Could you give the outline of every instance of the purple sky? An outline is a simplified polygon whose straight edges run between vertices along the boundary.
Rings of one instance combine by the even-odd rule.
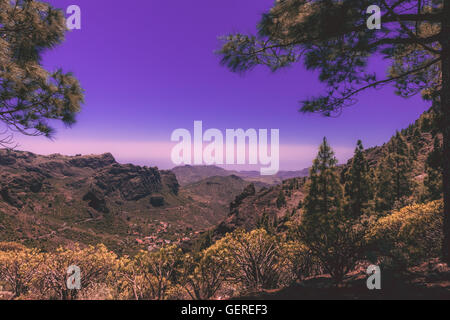
[[[395,95],[391,86],[377,91],[369,91],[360,95],[358,104],[346,110],[341,117],[329,119],[316,115],[303,115],[297,112],[299,106],[298,101],[321,92],[323,87],[317,79],[317,74],[306,71],[299,65],[273,74],[263,66],[243,76],[234,74],[219,64],[219,57],[213,52],[220,47],[217,37],[232,32],[253,33],[262,14],[271,7],[273,0],[219,0],[170,1],[136,0],[127,2],[100,0],[55,0],[47,1],[64,10],[71,4],[78,4],[82,11],[82,29],[69,32],[64,43],[44,56],[44,65],[51,70],[60,67],[75,74],[86,91],[86,102],[75,126],[71,130],[59,126],[55,142],[41,138],[28,138],[16,137],[23,149],[43,154],[56,153],[70,154],[112,152],[119,161],[169,168],[173,166],[170,160],[170,135],[175,128],[193,129],[193,120],[202,120],[204,128],[217,128],[223,130],[227,128],[280,128],[281,169],[299,169],[309,166],[324,135],[328,137],[341,162],[351,156],[357,139],[362,139],[366,147],[382,144],[399,129],[414,121],[428,106],[418,97],[403,99]],[[371,67],[384,75],[387,64],[377,60]]]

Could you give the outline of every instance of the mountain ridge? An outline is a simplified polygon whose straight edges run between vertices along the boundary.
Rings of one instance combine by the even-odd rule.
[[[271,186],[279,184],[283,182],[283,180],[299,177],[306,177],[309,173],[309,168],[295,171],[279,171],[276,175],[270,176],[262,176],[259,171],[241,171],[229,170],[213,165],[187,165],[176,167],[170,170],[176,175],[181,186],[193,183],[212,176],[228,176],[235,175],[247,181],[257,183],[261,185]]]

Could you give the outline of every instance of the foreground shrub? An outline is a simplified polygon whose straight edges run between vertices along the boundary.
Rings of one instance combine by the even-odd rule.
[[[417,204],[405,207],[385,217],[380,218],[372,226],[368,235],[368,239],[378,258],[396,267],[405,268],[412,265],[416,265],[430,258],[437,257],[440,255],[443,236],[443,202],[440,200],[422,204]]]
[[[182,285],[184,289],[192,300],[205,300],[213,298],[221,288],[223,284],[229,276],[230,270],[230,265],[223,254],[221,246],[214,245],[198,254],[187,254],[184,259],[183,263],[182,280]]]
[[[285,256],[282,252],[282,247],[276,237],[268,234],[264,229],[259,229],[247,233],[240,230],[228,235],[216,243],[216,246],[223,248],[224,255],[229,263],[229,279],[235,283],[239,283],[242,287],[243,291],[257,291],[263,289],[269,289],[278,288],[283,281],[283,271],[286,266]]]
[[[52,299],[68,300],[77,299],[80,291],[76,290],[70,290],[67,288],[68,268],[73,265],[78,266],[81,270],[81,291],[88,291],[93,287],[106,283],[117,262],[117,256],[103,245],[92,246],[82,249],[77,246],[72,249],[59,248],[55,253],[46,254],[44,258],[45,262],[41,268],[34,287],[41,297]]]
[[[322,273],[322,269],[320,265],[320,261],[315,257],[310,249],[305,245],[299,241],[289,241],[283,244],[283,250],[281,251],[285,256],[285,261],[287,262],[286,275],[286,284],[289,284],[304,280],[306,278],[317,275]]]
[[[0,281],[6,285],[6,289],[10,290],[13,294],[13,298],[17,298],[24,295],[28,294],[36,280],[37,276],[39,275],[40,269],[44,262],[44,256],[38,250],[25,248],[20,245],[13,244],[9,245],[3,244],[2,249],[0,252]]]
[[[313,230],[308,226],[300,225],[298,228],[298,238],[309,250],[311,256],[318,261],[324,272],[330,274],[336,284],[341,283],[344,279],[345,275],[354,269],[358,261],[365,257],[366,243],[365,239],[367,228],[364,224],[357,220],[348,221],[338,218],[332,218],[327,220],[322,225],[316,225]]]
[[[150,300],[159,300],[172,299],[176,296],[172,289],[176,286],[179,276],[182,260],[182,252],[176,245],[166,247],[154,252],[142,251],[133,259],[126,257],[120,260],[117,276],[122,298],[141,300],[145,299]]]

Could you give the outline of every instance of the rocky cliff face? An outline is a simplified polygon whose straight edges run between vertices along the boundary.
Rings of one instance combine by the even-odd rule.
[[[178,184],[174,175],[169,171],[160,171],[156,168],[140,167],[129,164],[123,165],[116,162],[113,156],[109,153],[97,156],[80,156],[70,157],[58,155],[44,156],[38,156],[31,153],[0,150],[0,193],[2,200],[19,209],[26,203],[30,193],[50,192],[54,186],[53,180],[67,180],[65,187],[74,191],[87,188],[88,190],[82,198],[86,201],[90,201],[92,207],[100,211],[107,212],[106,208],[105,197],[115,198],[115,200],[136,201],[157,193],[166,191],[175,195],[178,191]]]

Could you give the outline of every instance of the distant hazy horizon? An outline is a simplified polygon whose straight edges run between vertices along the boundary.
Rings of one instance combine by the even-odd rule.
[[[63,141],[59,139],[51,140],[41,137],[20,137],[20,143],[16,149],[20,151],[26,151],[42,155],[58,154],[72,156],[79,154],[84,155],[97,155],[110,152],[119,163],[130,163],[142,166],[156,166],[161,169],[171,169],[178,166],[171,162],[170,155],[172,148],[176,143],[164,142],[139,142],[117,141],[112,142],[91,140],[87,141],[67,140]],[[318,146],[310,145],[280,145],[280,171],[293,171],[302,170],[311,166],[313,159],[317,156]],[[346,147],[332,146],[340,163],[344,163],[353,156],[354,147]],[[215,165],[228,170],[243,171],[258,171],[261,165]]]

